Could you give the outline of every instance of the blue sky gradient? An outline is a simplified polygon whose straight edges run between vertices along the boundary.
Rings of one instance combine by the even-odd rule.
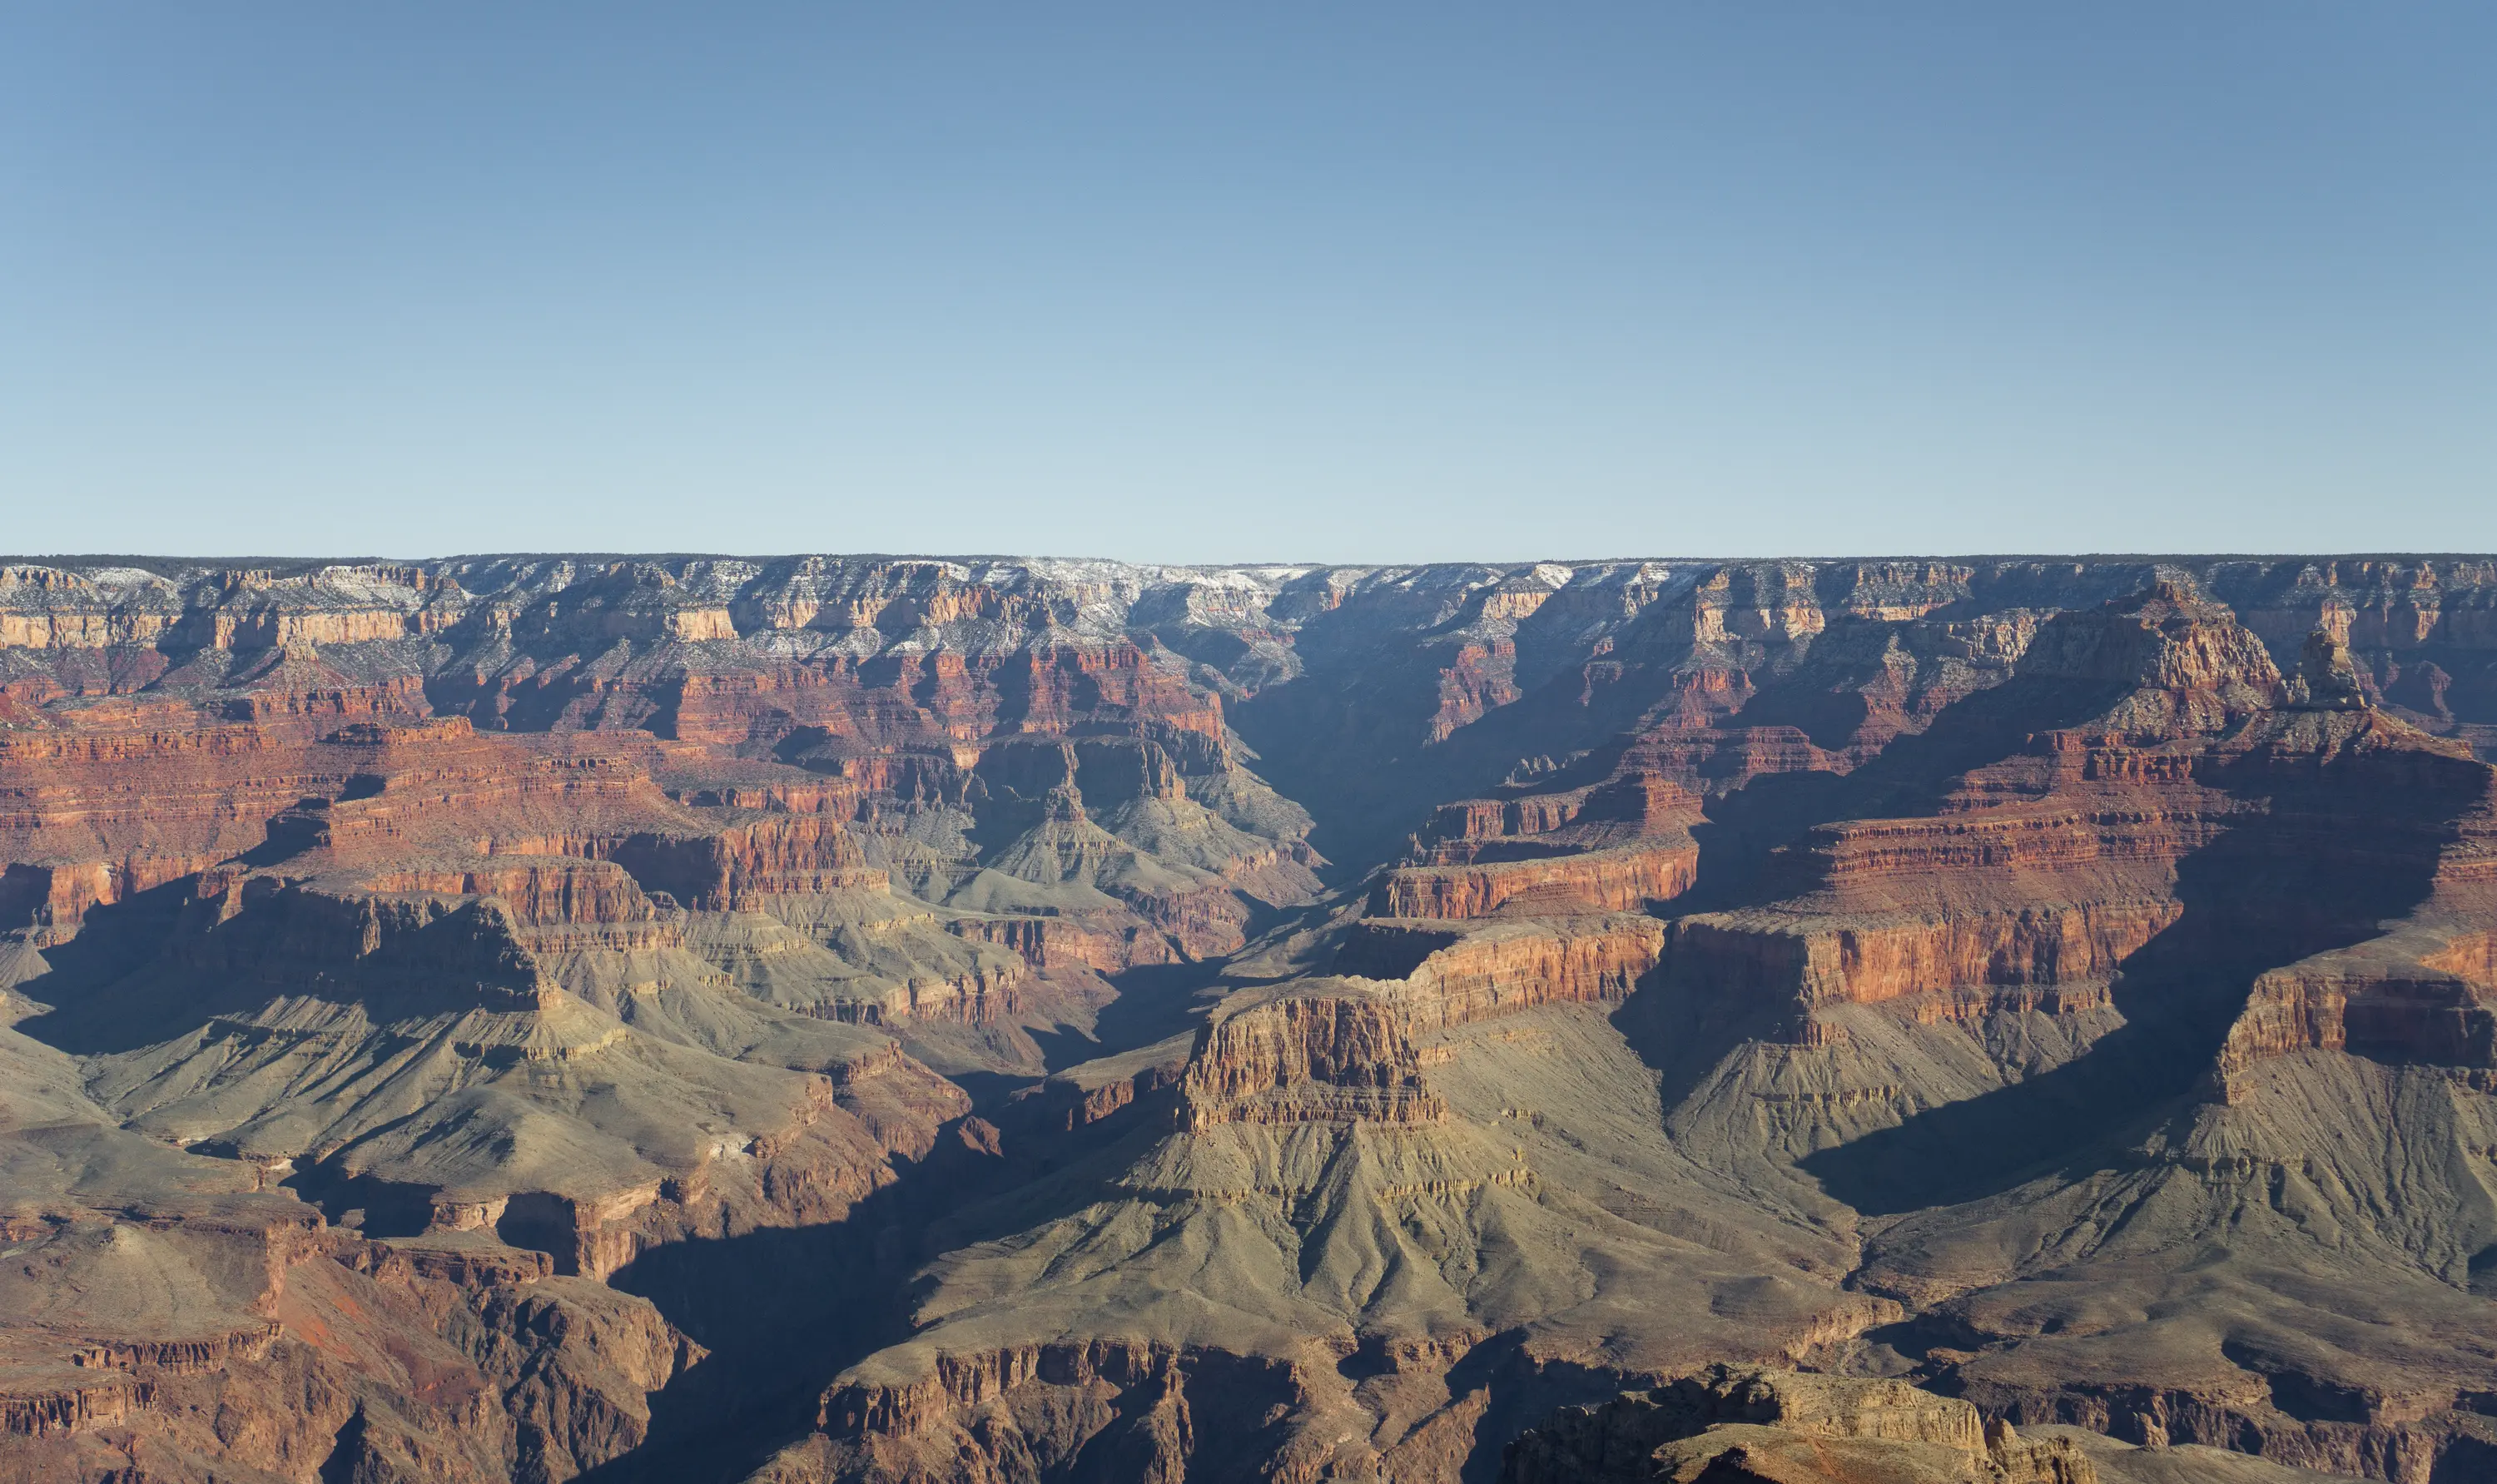
[[[2485,4],[864,6],[0,4],[0,551],[428,554],[486,550],[1013,552],[1183,561],[2098,551],[2497,550],[2497,8]]]

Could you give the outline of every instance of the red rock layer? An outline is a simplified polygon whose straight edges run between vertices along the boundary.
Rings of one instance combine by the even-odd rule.
[[[1462,867],[1404,868],[1387,872],[1374,892],[1370,908],[1375,915],[1404,918],[1472,919],[1490,917],[1506,909],[1540,913],[1566,911],[1621,911],[1668,900],[1688,890],[1697,878],[1698,847],[1685,837],[1680,840],[1660,839],[1586,853]]]
[[[1615,999],[1626,995],[1658,964],[1667,935],[1663,923],[1643,916],[1617,916],[1600,918],[1570,918],[1503,926],[1466,934],[1426,957],[1406,981],[1398,996],[1412,1029],[1423,1030],[1461,1025],[1552,1003]]]
[[[1770,879],[1795,893],[1776,906],[1688,918],[1677,924],[1670,959],[1676,976],[1784,1016],[1787,1034],[1812,1043],[1826,1033],[1814,1017],[1824,1006],[1915,1000],[1920,1018],[1985,1012],[2013,985],[2058,990],[2021,1002],[2062,1010],[2094,1006],[2123,963],[2184,915],[2175,885],[2179,863],[2269,815],[2212,739],[2248,721],[2284,693],[2279,674],[2260,643],[2224,608],[2172,584],[2157,584],[2134,598],[2042,625],[2023,660],[2023,683],[2045,709],[2061,694],[2102,710],[2077,726],[2031,734],[2010,756],[1945,781],[1935,812],[1920,817],[1845,821],[1814,828]]]
[[[1334,995],[1299,994],[1232,1010],[1202,1028],[1181,1085],[1180,1125],[1192,1131],[1226,1122],[1275,1123],[1355,1120],[1395,1123],[1432,1123],[1445,1121],[1446,1106],[1425,1087],[1401,1006],[1382,996],[1355,992]]]
[[[82,1286],[111,1268],[89,1269],[107,1251],[161,1265],[166,1279],[206,1284],[203,1296],[233,1314],[212,1332],[137,1336],[88,1333],[76,1315],[56,1313],[47,1328],[0,1327],[0,1471],[22,1478],[106,1477],[139,1452],[159,1461],[203,1457],[268,1475],[306,1478],[325,1469],[360,1477],[421,1477],[473,1484],[521,1476],[561,1480],[629,1450],[648,1433],[647,1398],[704,1353],[640,1300],[545,1283],[544,1270],[433,1251],[406,1251],[321,1227],[316,1212],[276,1197],[211,1207],[160,1208],[143,1227],[87,1212],[18,1238],[19,1259]]]
[[[1446,1119],[1445,1105],[1427,1089],[1415,1036],[1549,1003],[1621,998],[1657,963],[1666,935],[1663,925],[1649,917],[1616,916],[1518,921],[1459,932],[1429,922],[1372,920],[1357,924],[1338,961],[1338,972],[1393,975],[1303,983],[1280,994],[1254,994],[1223,1010],[1200,1031],[1180,1083],[1182,1127],[1202,1128],[1224,1122],[1383,1121],[1435,1122]]]
[[[1764,913],[1713,914],[1684,918],[1674,923],[1668,959],[1675,974],[1736,1001],[1786,1009],[1792,1033],[1810,1038],[1814,1011],[1836,1004],[1884,1003],[1962,990],[2023,987],[2068,991],[2021,1001],[2053,1013],[2102,1004],[2105,982],[2123,962],[2182,915],[2176,902],[2153,900],[1855,921]],[[1945,997],[1917,1008],[1928,1017],[1981,1013],[2006,1001],[1999,994],[1973,997]]]
[[[770,923],[708,924],[755,958],[873,952],[917,931],[968,973],[896,973],[812,1010],[864,1021],[998,1020],[1037,976],[957,939],[1010,948],[1029,969],[1104,969],[1236,950],[1257,912],[1314,893],[1288,806],[1243,782],[1227,725],[1277,693],[1334,726],[1254,732],[1276,763],[1396,780],[1360,866],[1396,860],[1395,836],[1438,808],[1343,939],[1332,978],[1240,994],[1203,1029],[1183,1067],[1137,1069],[1067,1094],[1070,1125],[1167,1091],[1183,1122],[1443,1120],[1417,1046],[1450,1026],[1544,1004],[1619,997],[1657,966],[1819,1035],[1821,1010],[1873,1003],[1919,1020],[2096,1005],[2145,946],[2200,911],[2248,935],[2324,913],[2333,942],[2369,930],[2374,883],[2417,880],[2427,903],[2385,936],[2264,973],[2220,1059],[2223,1082],[2259,1058],[2317,1048],[2490,1071],[2491,952],[2469,893],[2497,880],[2497,853],[2465,850],[2464,748],[2422,745],[2404,722],[2453,732],[2497,722],[2497,568],[2467,562],[1782,562],[1194,574],[1070,565],[488,559],[437,564],[204,572],[0,569],[0,933],[55,946],[107,906],[192,881],[162,963],[210,994],[415,999],[549,1026],[568,1009],[550,964],[570,955],[652,1017],[758,1014],[680,957],[699,914],[768,912],[813,940],[795,946]],[[437,1227],[526,1231],[566,1270],[602,1275],[646,1245],[742,1222],[835,1220],[959,1103],[888,1052],[892,1064],[845,1063],[743,1148],[628,1185],[440,1195]],[[82,1336],[81,1357],[154,1387],[34,1398],[29,1426],[68,1428],[296,1353],[254,1322],[181,1333]],[[1178,1386],[1176,1353],[1103,1342],[1055,1362],[1001,1350],[917,1399],[863,1394],[839,1426],[895,1437],[939,1437],[927,1419],[1058,1370],[1070,1385]],[[511,1044],[558,1089],[615,1043],[593,1026]],[[1703,811],[1714,877],[1711,912],[1670,926],[1631,914],[1693,890]],[[2230,860],[2306,875],[2270,909],[2251,890],[2189,874]],[[369,1254],[336,1269],[370,1282],[471,1282]],[[895,917],[887,885],[1002,908]],[[2332,644],[2293,680],[2278,668],[2320,622]],[[1022,874],[979,898],[969,883],[1011,856]],[[250,1035],[219,1024],[217,1055],[245,1056]],[[309,1338],[330,1310],[275,1321]],[[251,1452],[300,1476],[310,1458]],[[830,1033],[780,1022],[749,1036]]]
[[[639,834],[606,848],[605,853],[629,869],[648,889],[669,891],[683,906],[713,911],[756,911],[768,898],[889,887],[887,871],[868,865],[860,845],[838,820],[817,814],[767,816],[696,837]]]
[[[505,904],[518,924],[525,927],[612,926],[648,922],[656,915],[652,903],[630,873],[610,863],[574,860],[536,861],[490,856],[467,866],[413,866],[373,871],[361,877],[363,887],[379,895],[427,895],[450,898],[493,898]]]
[[[1620,844],[1647,836],[1680,837],[1697,816],[1701,801],[1687,790],[1659,776],[1630,773],[1596,786],[1561,793],[1463,801],[1439,806],[1415,839],[1411,854],[1417,865],[1455,865]]]

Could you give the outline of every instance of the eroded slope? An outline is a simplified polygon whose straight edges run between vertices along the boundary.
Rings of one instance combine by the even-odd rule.
[[[851,559],[475,559],[399,566],[28,563],[0,571],[0,927],[21,1038],[8,1083],[43,1261],[92,1278],[12,1290],[12,1468],[367,1477],[1181,1478],[1483,1479],[1551,1411],[1738,1365],[1869,1379],[2030,1435],[2060,1426],[2395,1480],[2468,1478],[2490,1458],[2497,839],[2485,750],[2497,716],[2497,569],[2482,560],[1624,563],[1341,570]],[[1987,1477],[2136,1476],[2131,1454],[1953,1437],[1925,1466]],[[1767,1478],[1837,1457],[1808,1430],[1636,1465]],[[119,1374],[87,1403],[59,1369]]]

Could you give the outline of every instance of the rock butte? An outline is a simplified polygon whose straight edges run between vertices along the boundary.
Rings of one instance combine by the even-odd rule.
[[[0,1481],[467,1481],[1616,1480],[2084,1481],[2497,1479],[2497,558],[2470,557],[1991,559],[1199,568],[1045,560],[518,556],[399,563],[15,559],[0,573]]]

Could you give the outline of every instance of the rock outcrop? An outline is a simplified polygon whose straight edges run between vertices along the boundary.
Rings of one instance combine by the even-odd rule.
[[[2484,558],[2035,558],[1205,567],[905,558],[485,557],[405,563],[0,562],[0,1478],[944,1480],[1087,1478],[1524,1478],[2109,1480],[2336,1474],[2432,1484],[2497,1470],[2497,562]]]
[[[1600,1406],[1568,1409],[1509,1444],[1501,1475],[1504,1484],[1632,1484],[1758,1480],[1788,1484],[1876,1479],[1913,1484],[2099,1484],[2100,1474],[2086,1452],[2068,1439],[2026,1441],[2008,1424],[1985,1422],[1974,1405],[1895,1380],[1831,1377],[1721,1366],[1648,1393],[1628,1393]]]

